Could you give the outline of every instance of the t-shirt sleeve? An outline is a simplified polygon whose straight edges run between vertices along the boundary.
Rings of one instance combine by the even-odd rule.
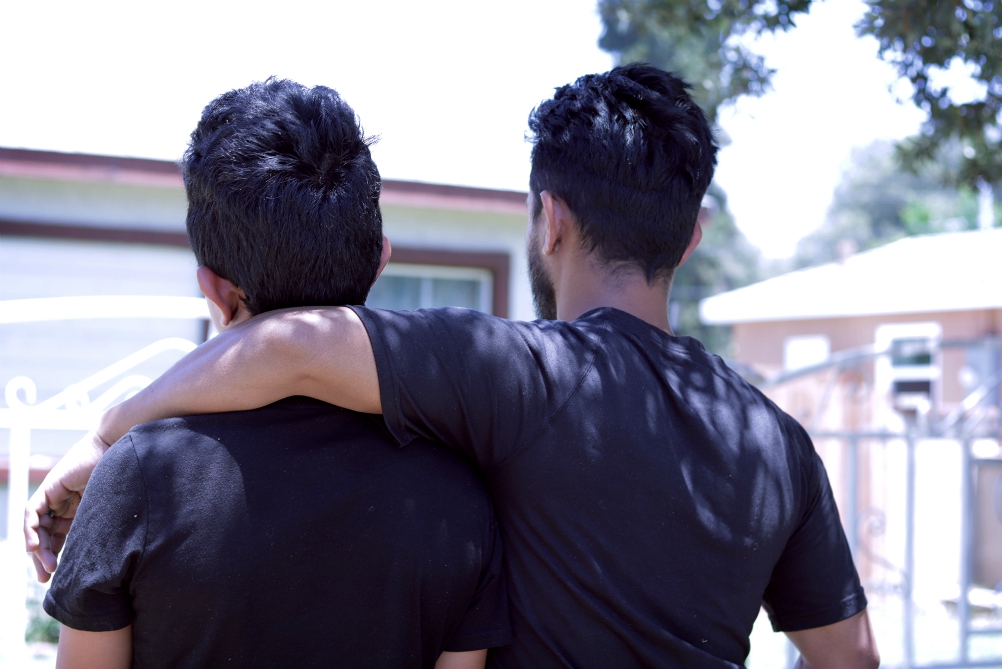
[[[79,506],[60,561],[43,604],[45,611],[62,624],[81,631],[112,631],[131,625],[134,616],[129,586],[142,555],[147,533],[148,515],[147,494],[131,435],[127,435],[108,450],[94,471]]]
[[[449,308],[397,312],[353,306],[368,331],[375,357],[384,417],[389,430],[403,446],[418,437],[436,441],[464,453],[486,471],[500,465],[529,445],[574,392],[592,363],[597,345],[596,336],[566,323],[544,321],[532,323],[516,322],[467,309]]]
[[[805,509],[800,523],[791,536],[775,568],[764,596],[764,604],[775,631],[789,632],[804,630],[836,623],[858,613],[866,608],[867,603],[841,523],[826,471],[807,434],[793,419],[789,419],[788,435],[797,441],[805,460]]]
[[[502,544],[497,524],[492,515],[489,531],[485,540],[481,574],[477,587],[464,616],[457,630],[446,644],[443,650],[453,652],[471,651],[508,645],[513,640],[509,614],[507,590],[502,560]]]

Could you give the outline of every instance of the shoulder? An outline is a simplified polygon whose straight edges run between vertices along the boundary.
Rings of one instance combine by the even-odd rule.
[[[393,311],[356,306],[352,308],[370,331],[374,330],[383,335],[398,337],[409,334],[440,336],[443,342],[456,338],[487,344],[494,340],[522,339],[527,341],[544,340],[585,341],[601,334],[607,326],[603,320],[566,322],[545,320],[519,321],[503,318],[471,309],[451,307],[423,309],[408,311]]]
[[[141,476],[141,470],[137,451],[131,431],[109,448],[96,466],[88,483],[87,490],[93,496],[97,491],[110,487],[118,487],[127,482],[138,483]]]
[[[708,352],[698,340],[683,336],[669,336],[664,339],[665,372],[669,382],[683,398],[688,406],[704,419],[712,422],[719,428],[729,426],[741,433],[743,442],[758,444],[768,450],[776,452],[779,445],[788,455],[800,459],[813,449],[807,433],[797,421],[783,410],[761,390],[728,365],[720,356]]]
[[[191,446],[200,441],[206,444],[215,441],[205,428],[213,424],[213,415],[206,416],[171,418],[140,425],[133,427],[123,440],[128,439],[133,447],[136,458],[143,464],[160,462],[177,456],[180,452],[192,451]]]

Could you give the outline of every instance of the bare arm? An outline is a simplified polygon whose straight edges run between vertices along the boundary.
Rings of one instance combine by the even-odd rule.
[[[483,669],[485,665],[487,656],[487,649],[482,650],[459,652],[443,652],[436,663],[435,669]]]
[[[797,669],[869,669],[878,667],[880,660],[867,612],[866,610],[833,625],[787,633],[787,635],[800,652],[801,657],[797,665]]]
[[[360,412],[381,413],[381,408],[374,355],[365,327],[352,310],[342,307],[284,310],[259,315],[203,344],[182,359],[146,389],[106,413],[98,431],[106,443],[114,443],[135,425],[174,416],[254,409],[293,395],[305,395]]]
[[[111,632],[87,632],[61,626],[59,640],[56,669],[129,669],[132,665],[132,647],[131,626]]]
[[[352,310],[340,307],[274,311],[254,317],[198,347],[140,393],[105,413],[98,429],[76,444],[48,475],[26,506],[24,529],[26,549],[31,552],[39,580],[45,582],[57,567],[56,557],[90,475],[106,449],[136,425],[174,416],[254,409],[293,395],[308,396],[361,412],[381,413],[381,407],[374,355],[365,327]],[[45,515],[51,508],[54,518]]]

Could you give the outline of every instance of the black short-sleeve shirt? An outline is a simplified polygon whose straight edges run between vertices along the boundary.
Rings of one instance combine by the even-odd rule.
[[[504,539],[514,642],[490,654],[496,667],[737,667],[746,661],[752,624],[764,602],[776,630],[794,631],[836,623],[867,606],[822,464],[803,428],[692,338],[674,337],[622,311],[602,307],[574,321],[514,322],[467,310],[445,309],[393,312],[355,307],[373,342],[385,421],[401,445],[418,438],[435,439],[467,455],[483,470],[496,507]]]
[[[85,631],[115,630],[133,624],[134,667],[433,667],[440,652],[474,650],[508,643],[511,635],[497,526],[483,481],[461,457],[429,442],[401,450],[377,416],[359,414],[302,398],[291,398],[256,411],[172,419],[137,427],[109,450],[94,472],[80,506],[44,607],[60,623]]]

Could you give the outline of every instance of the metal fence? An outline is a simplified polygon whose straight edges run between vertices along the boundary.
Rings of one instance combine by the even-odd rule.
[[[65,433],[67,446],[86,431],[95,428],[104,409],[137,392],[151,382],[151,377],[137,372],[156,358],[161,372],[171,361],[196,348],[196,342],[174,337],[156,341],[48,397],[40,401],[34,380],[25,376],[10,378],[4,389],[5,407],[0,407],[0,430],[7,431],[8,442],[7,521],[8,535],[0,550],[0,667],[51,666],[49,662],[35,663],[26,645],[25,632],[30,617],[25,603],[36,593],[34,572],[26,555],[21,531],[23,512],[28,496],[33,444],[40,431]],[[209,317],[204,300],[186,297],[142,296],[98,296],[94,297],[48,298],[0,301],[0,324],[31,323],[64,319],[146,318],[200,321]]]
[[[973,340],[911,342],[907,355],[927,355],[934,360],[945,351],[994,351],[992,362],[959,402],[934,401],[895,408],[893,399],[871,393],[869,402],[883,403],[887,412],[871,411],[869,425],[849,427],[825,418],[847,375],[873,385],[873,366],[879,358],[903,355],[896,345],[880,351],[870,347],[841,352],[820,364],[768,380],[756,379],[759,386],[776,397],[787,386],[814,377],[814,415],[801,416],[826,464],[838,500],[846,533],[870,601],[870,610],[884,666],[923,668],[1002,667],[1002,449],[1002,423],[1000,338],[990,337]]]

